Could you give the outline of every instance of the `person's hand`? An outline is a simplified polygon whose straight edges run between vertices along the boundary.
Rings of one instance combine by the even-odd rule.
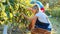
[[[27,7],[27,10],[31,10],[33,9],[29,7],[28,9]]]
[[[23,12],[19,15],[24,16],[25,14]]]

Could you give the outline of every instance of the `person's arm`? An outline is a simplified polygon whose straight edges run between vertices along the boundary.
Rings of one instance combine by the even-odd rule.
[[[37,18],[37,16],[29,17],[24,14],[22,14],[25,18],[26,19],[30,21],[32,21],[32,20]]]
[[[34,16],[32,19],[32,20],[29,26],[29,30],[30,30],[34,29],[37,18],[37,16]]]
[[[34,29],[37,18],[37,16],[34,16],[30,18],[24,14],[23,15],[25,18],[26,19],[32,22],[30,24],[28,27],[29,31],[30,30]]]

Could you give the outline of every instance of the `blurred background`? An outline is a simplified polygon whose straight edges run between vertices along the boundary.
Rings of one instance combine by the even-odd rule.
[[[22,12],[29,17],[32,17],[33,16],[32,12],[27,10],[28,7],[32,7],[33,5],[29,3],[32,1],[38,1],[42,2],[43,6],[44,4],[45,12],[48,16],[52,24],[52,34],[60,34],[60,0],[0,0],[0,34],[30,34],[30,31],[27,30],[27,26],[31,23],[22,16],[19,15],[22,13]]]

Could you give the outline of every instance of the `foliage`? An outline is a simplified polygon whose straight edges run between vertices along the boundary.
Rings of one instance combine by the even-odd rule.
[[[59,17],[60,17],[60,8],[57,8],[57,7],[53,9],[52,12],[52,16]]]
[[[20,14],[23,13],[29,17],[30,17],[34,14],[30,13],[32,12],[27,10],[28,7],[32,7],[31,3],[30,5],[30,0],[6,0],[3,2],[2,3],[3,0],[1,0],[0,3],[0,25],[8,25],[10,31],[11,27],[12,29],[12,30],[17,28],[18,30],[18,26],[24,33],[26,31],[26,27],[29,25],[29,21],[28,21]]]
[[[47,10],[47,12],[45,13],[52,15],[54,17],[60,17],[60,8],[58,7],[54,7],[54,8]]]
[[[26,25],[29,21],[27,21],[24,17],[20,15],[22,12],[29,17],[31,17],[32,16],[31,11],[28,11],[27,8],[33,6],[30,4],[30,0],[6,0],[3,2],[2,3],[3,0],[1,0],[0,3],[0,23],[3,24],[7,24],[8,25],[10,23],[14,23],[12,24],[17,23],[22,23]]]

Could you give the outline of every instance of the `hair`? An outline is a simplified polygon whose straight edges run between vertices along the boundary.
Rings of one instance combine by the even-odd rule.
[[[39,10],[39,9],[37,5],[35,5],[31,8],[34,9],[38,10],[36,12],[36,14]]]

